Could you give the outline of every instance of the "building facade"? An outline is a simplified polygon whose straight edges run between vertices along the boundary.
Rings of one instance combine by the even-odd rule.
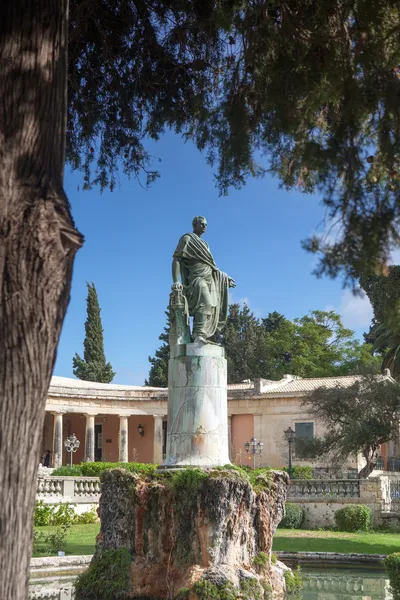
[[[53,377],[48,394],[42,444],[42,456],[49,449],[52,454],[51,466],[55,467],[70,463],[70,456],[65,449],[64,439],[74,433],[80,441],[80,447],[73,455],[73,465],[85,461],[93,461],[161,463],[166,451],[168,389],[151,387],[96,383],[61,377]],[[230,440],[230,457],[232,462],[243,465],[252,463],[253,457],[246,453],[244,444],[253,437],[264,442],[263,454],[257,457],[257,465],[277,467],[287,466],[288,448],[283,431],[290,427],[295,430],[298,437],[318,437],[323,435],[322,425],[308,415],[303,403],[309,393],[320,386],[333,387],[337,385],[350,386],[356,381],[356,376],[329,378],[305,379],[286,374],[280,382],[261,379],[228,386],[228,429]],[[383,458],[394,455],[394,448],[384,446],[382,450]],[[295,455],[295,462],[302,462]]]

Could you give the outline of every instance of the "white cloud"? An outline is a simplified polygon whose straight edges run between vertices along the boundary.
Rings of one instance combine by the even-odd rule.
[[[368,298],[365,294],[356,296],[349,290],[345,290],[343,293],[338,311],[342,317],[343,323],[346,327],[353,329],[364,328],[368,328],[373,317],[373,310],[370,302]]]

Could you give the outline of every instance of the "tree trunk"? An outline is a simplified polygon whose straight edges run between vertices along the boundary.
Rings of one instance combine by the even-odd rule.
[[[6,600],[23,600],[27,599],[37,472],[46,398],[55,358],[58,340],[68,302],[74,255],[83,240],[74,227],[63,185],[63,173],[65,146],[68,9],[67,0],[3,0],[0,4],[0,342],[0,563],[0,598]]]
[[[362,468],[358,474],[358,479],[366,479],[372,473],[376,466],[377,460],[377,452],[374,448],[374,450],[367,450],[362,452],[366,461],[366,465]]]

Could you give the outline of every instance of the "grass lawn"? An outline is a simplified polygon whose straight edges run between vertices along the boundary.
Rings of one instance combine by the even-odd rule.
[[[273,538],[273,550],[293,552],[299,551],[318,552],[354,553],[369,554],[388,554],[400,551],[400,534],[396,533],[349,533],[329,531],[307,530],[296,530],[278,529]]]
[[[94,523],[96,524],[78,525],[72,525],[68,532],[66,551],[66,555],[90,555],[94,553],[95,547],[95,540],[100,528],[100,523]],[[39,544],[39,551],[33,553],[33,556],[40,556],[57,555],[56,551],[51,554],[45,551],[45,544]],[[35,530],[47,534],[53,533],[58,527],[35,527]]]
[[[329,531],[307,530],[294,530],[278,529],[273,539],[273,550],[280,551],[298,551],[379,554],[389,554],[393,552],[400,552],[400,534],[394,533],[349,533]],[[99,531],[100,523],[85,525],[75,525],[69,528],[66,551],[66,555],[90,555],[94,553],[96,536]],[[36,527],[35,529],[46,534],[51,533],[57,528],[53,527]],[[34,553],[33,556],[45,556],[49,553],[39,551]],[[38,550],[44,550],[43,543]]]

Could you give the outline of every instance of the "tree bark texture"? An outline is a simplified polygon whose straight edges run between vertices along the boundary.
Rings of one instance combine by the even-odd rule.
[[[29,563],[31,552],[36,481],[47,391],[55,359],[57,345],[69,297],[74,255],[82,243],[82,237],[74,227],[63,185],[65,142],[68,10],[68,0],[2,0],[0,6],[0,333],[0,599],[25,600],[28,596]]]

